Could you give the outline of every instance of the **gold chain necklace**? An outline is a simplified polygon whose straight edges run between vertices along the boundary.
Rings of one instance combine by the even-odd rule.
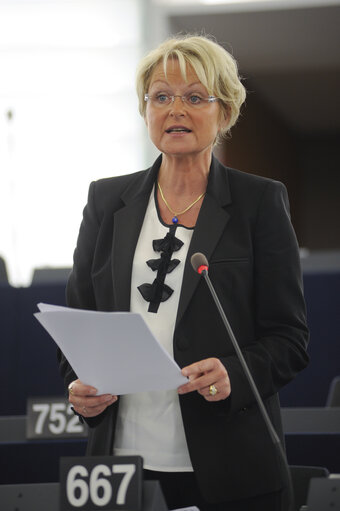
[[[178,222],[178,216],[179,216],[185,213],[195,205],[205,194],[205,192],[204,192],[197,197],[192,203],[183,210],[176,213],[170,206],[164,196],[160,183],[157,181],[159,191],[162,198],[162,199],[169,210],[174,216],[172,219],[173,224],[177,224]]]

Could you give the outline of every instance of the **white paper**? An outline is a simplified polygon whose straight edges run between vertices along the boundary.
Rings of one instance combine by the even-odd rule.
[[[109,393],[114,395],[118,395],[148,391],[157,391],[174,389],[187,382],[187,378],[182,375],[179,367],[164,348],[157,341],[139,314],[126,312],[102,312],[82,310],[40,303],[38,307],[41,312],[33,314],[52,337],[62,351],[81,381],[95,387],[99,394]]]

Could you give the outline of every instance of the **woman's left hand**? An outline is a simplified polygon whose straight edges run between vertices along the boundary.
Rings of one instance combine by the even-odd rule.
[[[181,372],[185,376],[189,378],[189,382],[183,385],[178,388],[178,393],[182,395],[194,391],[196,391],[204,397],[208,401],[218,401],[226,399],[231,394],[231,386],[227,370],[219,359],[215,358],[208,358],[192,364],[183,368]]]

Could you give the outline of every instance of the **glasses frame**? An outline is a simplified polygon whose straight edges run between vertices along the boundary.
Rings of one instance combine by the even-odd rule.
[[[188,102],[187,97],[190,95],[178,95],[162,94],[167,96],[172,100],[168,103],[160,103],[156,105],[160,107],[172,105],[174,102],[176,97],[181,98],[183,104],[187,105],[194,108],[198,106],[203,106],[199,103],[200,104],[193,104]],[[203,98],[199,98],[203,101],[207,103],[217,102],[220,98],[210,95],[210,96]],[[152,99],[156,96],[153,96],[145,92],[144,96],[144,100],[145,102],[152,101]],[[191,94],[194,95],[196,94]]]

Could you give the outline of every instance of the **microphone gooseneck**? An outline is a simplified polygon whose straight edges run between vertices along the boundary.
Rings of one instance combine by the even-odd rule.
[[[284,511],[293,511],[294,507],[294,495],[290,471],[288,465],[282,446],[281,442],[273,426],[258,390],[253,378],[250,372],[241,350],[228,320],[217,295],[209,277],[208,272],[209,265],[206,256],[203,254],[198,252],[191,255],[191,263],[194,271],[204,276],[204,277],[223,322],[237,355],[239,361],[246,376],[267,428],[273,443],[278,450],[284,466],[288,490],[288,499],[287,508],[284,508]]]

